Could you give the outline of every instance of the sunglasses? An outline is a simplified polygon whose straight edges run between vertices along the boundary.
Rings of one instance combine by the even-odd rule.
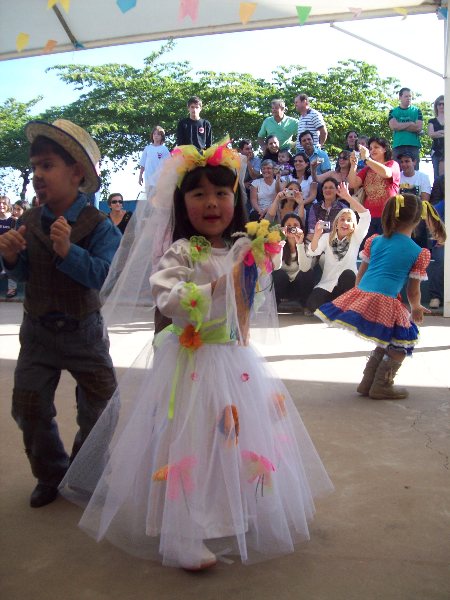
[[[348,156],[342,155],[337,158],[341,159],[345,159],[349,158]]]
[[[121,200],[113,200],[109,203],[114,204],[123,204],[123,201]]]
[[[440,102],[439,101],[438,106],[444,106],[444,102]]]

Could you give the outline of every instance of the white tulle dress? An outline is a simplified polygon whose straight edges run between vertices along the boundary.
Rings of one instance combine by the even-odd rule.
[[[97,540],[106,539],[128,552],[143,558],[159,558],[164,565],[197,567],[205,561],[205,544],[213,553],[237,554],[246,563],[293,552],[295,543],[309,539],[308,522],[314,515],[314,498],[332,491],[332,485],[299,415],[283,383],[270,370],[264,359],[253,347],[240,345],[236,339],[238,315],[231,278],[222,277],[211,293],[211,282],[230,273],[234,258],[233,250],[214,249],[205,260],[193,262],[189,240],[179,240],[172,245],[161,260],[160,269],[151,279],[152,293],[161,312],[173,319],[173,327],[157,336],[154,351],[144,350],[139,361],[124,376],[120,387],[72,465],[61,486],[61,493],[75,502],[89,501],[79,525]],[[202,322],[197,332],[190,325],[198,323]]]

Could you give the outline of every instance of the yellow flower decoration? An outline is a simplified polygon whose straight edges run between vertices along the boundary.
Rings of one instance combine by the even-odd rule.
[[[247,233],[250,236],[254,236],[256,235],[258,230],[259,224],[257,221],[252,221],[254,222],[248,222],[245,226]]]
[[[203,152],[199,152],[195,146],[191,145],[184,145],[176,147],[171,154],[175,157],[181,156],[183,160],[177,170],[179,174],[178,185],[179,188],[187,172],[191,171],[198,167],[205,167],[206,165],[215,166],[224,166],[236,172],[236,181],[234,187],[235,192],[239,181],[238,175],[240,167],[240,159],[237,151],[228,147],[230,140],[228,138],[220,143],[212,146]]]

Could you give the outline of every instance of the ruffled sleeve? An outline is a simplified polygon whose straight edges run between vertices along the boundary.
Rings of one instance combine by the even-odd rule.
[[[431,256],[430,251],[423,247],[420,253],[409,274],[409,277],[412,278],[422,280],[426,280],[428,279],[426,270],[430,262]]]
[[[170,318],[185,321],[198,321],[199,314],[193,313],[191,309],[196,309],[201,312],[201,320],[208,319],[211,296],[211,282],[201,285],[193,283],[194,275],[194,270],[190,252],[189,241],[184,239],[174,242],[160,260],[158,271],[150,277],[150,284],[156,304],[162,314]]]
[[[379,235],[375,234],[369,238],[365,241],[364,247],[361,251],[359,256],[362,261],[368,263],[370,262],[371,247],[372,241]]]

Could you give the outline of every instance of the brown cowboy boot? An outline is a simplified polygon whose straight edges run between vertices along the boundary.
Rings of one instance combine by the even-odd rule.
[[[364,396],[368,396],[372,384],[378,367],[385,354],[384,348],[376,347],[371,353],[368,358],[365,368],[363,372],[363,377],[360,383],[357,388],[358,393]]]
[[[370,389],[369,394],[370,398],[375,399],[389,399],[394,400],[408,398],[408,391],[403,388],[398,388],[393,385],[394,378],[402,363],[395,360],[386,354],[380,363],[375,374],[374,380]]]

